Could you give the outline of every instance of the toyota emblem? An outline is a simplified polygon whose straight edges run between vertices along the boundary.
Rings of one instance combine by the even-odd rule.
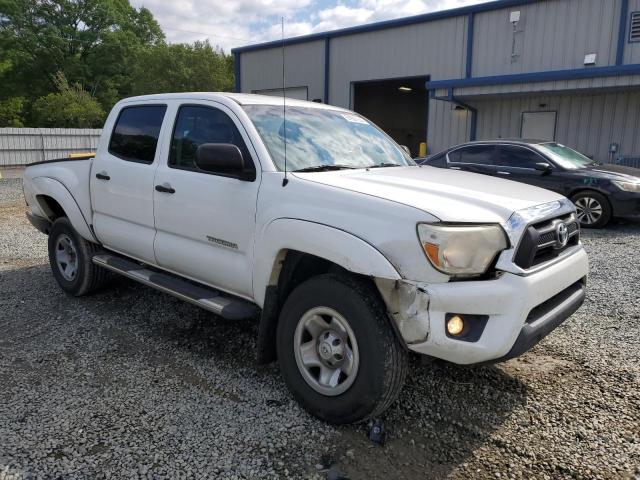
[[[556,227],[556,236],[557,248],[562,248],[566,246],[569,238],[569,234],[567,224],[561,221]]]

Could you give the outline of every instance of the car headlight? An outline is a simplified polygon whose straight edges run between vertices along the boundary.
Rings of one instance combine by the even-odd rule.
[[[622,190],[627,192],[640,193],[640,182],[615,181],[612,181],[616,186]]]
[[[505,231],[498,225],[458,225],[436,224],[418,224],[418,231],[419,240],[430,263],[438,270],[446,274],[454,276],[469,276],[480,275],[486,272],[498,253],[509,247]]]

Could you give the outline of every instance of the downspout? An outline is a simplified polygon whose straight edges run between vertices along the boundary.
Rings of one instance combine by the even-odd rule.
[[[435,94],[435,90],[429,90],[429,95],[431,99],[446,101],[460,106],[466,109],[470,112],[470,124],[469,141],[475,141],[477,138],[477,120],[478,112],[476,108],[462,101],[454,96],[453,92],[453,88],[448,88],[448,95],[444,97],[437,97]]]

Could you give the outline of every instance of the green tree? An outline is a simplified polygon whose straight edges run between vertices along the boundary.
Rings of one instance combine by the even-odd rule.
[[[0,127],[24,127],[24,122],[23,115],[24,101],[24,97],[13,97],[0,102]]]
[[[55,90],[56,73],[61,72],[74,83],[82,85],[107,108],[130,89],[128,73],[145,48],[164,42],[164,35],[150,12],[144,8],[137,10],[131,6],[127,0],[0,0],[0,63],[10,66],[0,72],[0,80],[3,85],[0,99],[20,95],[33,100]]]
[[[33,117],[37,124],[42,127],[71,128],[92,128],[101,127],[104,120],[105,113],[98,102],[78,84],[70,86],[61,72],[56,78],[55,82],[59,92],[49,94],[36,100],[33,106]]]
[[[131,89],[136,94],[144,94],[166,92],[205,91],[230,91],[234,85],[233,57],[212,46],[206,41],[192,44],[160,44],[146,49],[144,54],[140,56],[132,72]]]
[[[233,88],[233,57],[206,42],[166,45],[163,33],[150,11],[144,8],[137,9],[131,6],[128,0],[0,0],[0,106],[6,112],[0,121],[9,123],[8,117],[27,126],[50,126],[53,118],[63,121],[66,126],[81,126],[67,123],[75,119],[86,125],[99,116],[95,107],[96,100],[103,112],[110,110],[114,103],[124,97],[141,94],[176,91],[227,91]],[[79,112],[72,114],[73,107],[63,108],[63,99],[73,100],[73,105],[83,105],[88,109],[85,117]],[[62,89],[59,84],[59,73],[71,84]],[[54,106],[66,114],[45,111],[45,106]]]

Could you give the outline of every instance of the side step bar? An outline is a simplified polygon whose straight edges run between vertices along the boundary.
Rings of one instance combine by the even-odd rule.
[[[212,312],[224,318],[233,320],[238,319],[249,318],[258,312],[258,307],[249,301],[224,294],[217,290],[190,282],[173,275],[157,271],[128,259],[109,253],[99,253],[92,257],[93,263],[97,265],[176,297]]]

